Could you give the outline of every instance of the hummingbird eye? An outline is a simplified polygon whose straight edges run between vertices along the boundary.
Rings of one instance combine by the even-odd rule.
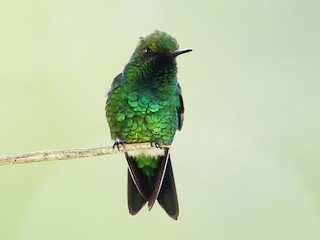
[[[154,54],[151,49],[147,48],[143,50],[143,56],[146,58],[152,57]]]

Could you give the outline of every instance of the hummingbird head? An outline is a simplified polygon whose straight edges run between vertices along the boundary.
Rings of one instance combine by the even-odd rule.
[[[138,72],[142,73],[142,75],[146,75],[146,71],[152,74],[158,74],[160,75],[165,72],[171,72],[170,70],[176,71],[176,63],[175,59],[178,55],[192,51],[192,49],[184,49],[178,50],[179,46],[175,38],[168,34],[157,30],[146,37],[140,37],[140,40],[130,60],[129,64],[134,66]]]

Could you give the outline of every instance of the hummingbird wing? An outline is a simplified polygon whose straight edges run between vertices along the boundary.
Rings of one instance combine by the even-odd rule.
[[[184,105],[182,95],[180,84],[178,82],[178,86],[179,102],[177,109],[178,113],[178,130],[181,130],[182,128],[184,117]]]
[[[109,94],[116,88],[117,88],[123,78],[123,73],[121,73],[117,75],[114,79],[112,83],[110,88],[108,90],[106,96],[109,97]]]

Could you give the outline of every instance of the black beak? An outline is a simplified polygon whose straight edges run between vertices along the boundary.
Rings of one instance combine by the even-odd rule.
[[[169,53],[168,52],[168,56],[175,57],[177,57],[179,55],[190,52],[193,50],[189,48],[186,49],[184,49],[172,51]]]

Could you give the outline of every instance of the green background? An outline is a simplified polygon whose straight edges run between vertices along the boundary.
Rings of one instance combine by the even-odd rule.
[[[128,214],[126,203],[126,163],[122,154],[75,160],[0,167],[0,240],[102,239],[260,239],[320,239],[320,96],[320,66],[320,1],[291,0],[231,1],[208,0],[190,1],[77,1],[73,0],[43,1],[3,1],[0,6],[0,154],[14,154],[38,150],[101,146],[112,144],[104,114],[105,94],[115,76],[122,71],[138,41],[138,37],[147,35],[157,29],[166,31],[176,37],[181,48],[192,47],[194,51],[178,58],[179,78],[183,91],[186,110],[184,128],[176,135],[172,150],[173,165],[180,202],[180,217],[178,221],[171,220],[157,204],[150,213],[144,208],[135,218]]]

